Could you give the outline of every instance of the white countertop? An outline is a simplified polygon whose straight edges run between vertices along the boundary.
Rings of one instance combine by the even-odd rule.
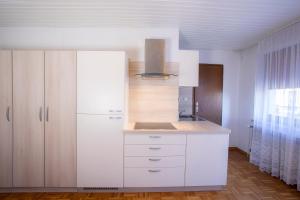
[[[128,123],[126,127],[125,125],[124,132],[125,133],[207,133],[226,134],[230,134],[231,130],[220,126],[216,124],[209,121],[178,121],[176,122],[171,122],[176,129],[175,130],[157,129],[140,129],[138,130],[134,129],[134,127],[135,123]]]

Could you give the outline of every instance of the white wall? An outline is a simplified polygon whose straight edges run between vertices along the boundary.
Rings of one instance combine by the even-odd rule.
[[[166,61],[177,61],[177,56],[176,54],[179,47],[179,30],[175,28],[90,28],[86,27],[82,28],[52,28],[28,27],[8,28],[2,27],[0,30],[0,48],[21,48],[66,49],[86,49],[109,50],[125,50],[129,58],[134,61],[144,61],[144,42],[145,38],[159,38],[166,39]]]
[[[239,82],[240,58],[240,53],[236,51],[231,51],[203,50],[199,50],[199,63],[218,64],[223,64],[224,68],[223,87],[223,102],[222,121],[222,125],[232,130],[230,137],[230,146],[238,146],[238,102],[239,98],[238,90]]]
[[[247,127],[251,124],[251,119],[253,119],[254,103],[255,79],[256,65],[257,46],[254,46],[247,49],[241,51],[241,64],[239,78],[239,102],[238,117],[239,115],[237,131],[238,129],[238,140],[237,147],[238,147],[246,152],[249,152],[249,148],[248,148],[250,136],[252,130]]]

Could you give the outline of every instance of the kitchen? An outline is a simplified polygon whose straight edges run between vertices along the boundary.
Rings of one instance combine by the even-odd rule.
[[[280,139],[270,143],[261,140],[259,119],[257,115],[257,85],[261,79],[270,77],[276,79],[274,86],[269,86],[275,99],[272,112],[279,112],[277,106],[285,107],[285,101],[279,101],[278,95],[288,95],[277,88],[279,77],[280,89],[288,84],[289,92],[293,91],[293,106],[297,108],[298,96],[297,81],[284,83],[289,73],[283,72],[284,76],[259,76],[267,72],[278,73],[273,71],[273,60],[263,63],[271,70],[260,71],[257,61],[267,39],[258,39],[259,34],[266,35],[267,28],[251,32],[251,27],[260,23],[250,23],[251,14],[246,16],[242,30],[239,22],[229,31],[221,28],[223,23],[212,20],[204,22],[212,17],[207,13],[199,13],[205,18],[199,18],[197,8],[202,11],[221,7],[215,2],[202,1],[205,5],[192,0],[187,8],[182,2],[149,1],[135,2],[136,10],[132,8],[132,1],[126,1],[117,5],[111,2],[79,1],[73,2],[0,2],[0,10],[4,17],[0,19],[0,199],[128,199],[238,199],[283,198],[287,196],[295,199],[299,197],[297,181],[292,178],[286,180],[276,173],[263,165],[270,161],[269,155],[278,155],[262,152],[275,145]],[[229,12],[232,7],[224,4],[224,15],[236,20],[233,15],[256,6],[251,4],[232,2],[240,7],[233,13]],[[283,9],[277,1],[280,12],[286,12],[285,21],[292,21],[292,15],[298,16],[297,3],[292,2]],[[260,15],[266,9],[275,16],[281,16],[273,6],[264,4],[257,13],[261,19],[275,21],[266,15]],[[136,11],[134,18],[125,11]],[[290,175],[296,177],[292,165]],[[230,22],[225,17],[223,22],[229,26]],[[277,27],[270,23],[267,30]],[[287,52],[297,52],[297,46]],[[294,153],[290,158],[297,162]],[[215,31],[217,26],[224,31]],[[216,24],[212,30],[209,24]],[[161,14],[152,15],[154,11]]]

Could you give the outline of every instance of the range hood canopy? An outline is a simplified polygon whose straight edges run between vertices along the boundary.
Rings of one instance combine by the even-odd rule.
[[[178,75],[174,74],[165,73],[165,40],[163,39],[145,39],[145,73],[137,74],[143,77],[150,78],[167,78],[170,76],[176,76]]]

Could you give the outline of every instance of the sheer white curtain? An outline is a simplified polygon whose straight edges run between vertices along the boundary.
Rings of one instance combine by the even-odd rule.
[[[272,175],[280,178],[288,184],[296,184],[300,192],[300,22],[290,27],[272,35],[259,43],[258,66],[256,81],[254,119],[254,129],[251,150],[250,161],[259,167],[262,171],[266,171]]]

